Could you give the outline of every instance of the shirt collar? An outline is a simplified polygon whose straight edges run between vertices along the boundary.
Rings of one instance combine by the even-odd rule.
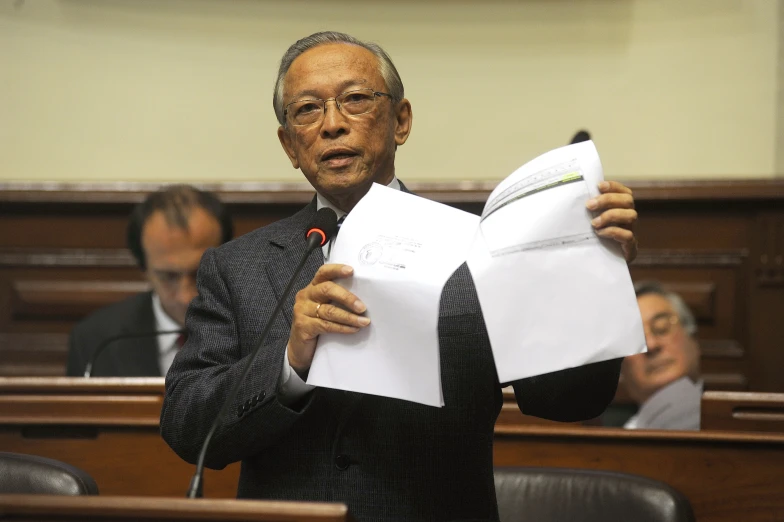
[[[317,192],[317,211],[323,208],[329,208],[336,212],[338,219],[346,215],[347,213],[337,208],[328,201],[324,196]],[[387,186],[389,188],[396,190],[401,190],[400,183],[394,175],[393,178]]]

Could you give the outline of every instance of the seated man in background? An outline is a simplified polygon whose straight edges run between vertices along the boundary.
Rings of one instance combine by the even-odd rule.
[[[641,282],[634,286],[645,330],[648,352],[624,358],[622,366],[622,381],[632,399],[639,405],[639,411],[623,427],[630,429],[671,429],[698,430],[700,426],[700,403],[702,392],[702,382],[700,378],[700,351],[695,336],[697,329],[695,318],[681,297],[664,289],[658,282]]]
[[[98,348],[105,344],[105,350],[96,358],[92,374],[98,376],[165,376],[184,338],[176,333],[157,335],[153,332],[183,330],[188,305],[197,294],[195,279],[201,256],[207,248],[219,246],[233,237],[233,225],[226,209],[214,195],[186,185],[174,185],[149,195],[131,214],[127,230],[128,246],[153,289],[100,309],[75,326],[71,334],[66,373],[70,376],[83,376],[86,366]],[[109,342],[114,336],[129,336]]]

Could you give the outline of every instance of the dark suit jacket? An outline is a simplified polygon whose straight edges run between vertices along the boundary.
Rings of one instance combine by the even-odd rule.
[[[227,416],[216,432],[205,463],[216,469],[241,459],[242,463],[238,497],[346,502],[357,520],[410,520],[498,519],[493,477],[493,429],[502,404],[502,395],[474,285],[465,264],[447,282],[441,300],[439,327],[443,389],[446,407],[438,408],[399,400],[317,387],[293,409],[279,402],[277,387],[290,328],[295,292],[308,284],[324,260],[320,248],[311,254],[296,284]],[[190,337],[168,373],[161,422],[162,436],[181,457],[194,464],[201,444],[226,395],[241,372],[241,366],[258,341],[276,303],[305,249],[304,230],[315,214],[315,201],[302,211],[205,253],[198,274],[199,296],[192,302],[186,322]],[[568,421],[598,416],[613,397],[621,361],[612,361],[515,382],[518,403],[525,413]]]
[[[115,335],[155,331],[155,322],[152,304],[152,292],[145,292],[100,309],[75,326],[71,332],[66,372],[67,376],[82,376],[86,365],[99,345],[105,340]],[[118,340],[107,346],[97,358],[93,368],[92,376],[115,376],[120,377],[143,376],[161,376],[157,338],[153,337]]]

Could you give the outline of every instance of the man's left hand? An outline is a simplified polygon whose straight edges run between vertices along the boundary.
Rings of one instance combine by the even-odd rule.
[[[589,210],[599,213],[592,221],[597,234],[602,237],[612,239],[620,243],[627,263],[632,262],[637,254],[637,241],[633,231],[637,218],[637,214],[631,189],[618,182],[612,181],[603,181],[597,186],[602,194],[587,201],[586,206]]]

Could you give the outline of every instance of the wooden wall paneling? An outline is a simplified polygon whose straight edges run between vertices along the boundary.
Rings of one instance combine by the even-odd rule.
[[[125,230],[132,205],[127,203],[111,204],[93,204],[83,201],[74,201],[70,203],[28,201],[24,202],[4,202],[0,200],[0,247],[41,248],[45,249],[64,248],[125,248]]]
[[[0,255],[0,375],[64,375],[69,333],[73,325],[85,316],[101,307],[147,289],[148,285],[125,251],[123,257],[115,256],[88,255],[84,258],[54,250],[48,253],[38,248],[34,255],[19,255],[18,249],[13,257]]]
[[[775,211],[763,211],[758,215],[752,244],[750,280],[747,293],[749,301],[747,320],[750,336],[750,345],[751,375],[754,382],[760,384],[751,389],[755,391],[780,392],[784,391],[784,209],[784,205],[779,205]]]
[[[18,279],[11,282],[12,305],[10,314],[14,320],[37,319],[43,320],[51,318],[77,321],[100,308],[148,290],[150,285],[142,281],[62,280]]]
[[[778,281],[784,246],[784,181],[778,180],[719,181],[631,182],[640,216],[637,232],[642,250],[631,270],[634,279],[658,277],[682,293],[697,314],[709,388],[784,391],[784,381],[777,370],[784,365],[784,325],[780,311],[784,305],[784,289]],[[130,289],[142,279],[125,247],[126,219],[134,204],[160,185],[152,183],[107,183],[29,185],[21,183],[0,183],[0,334],[14,334],[14,342],[29,342],[48,363],[38,374],[54,371],[50,352],[41,351],[42,347],[60,342],[40,335],[67,333],[77,317],[114,298],[121,298],[123,285]],[[313,198],[312,189],[305,183],[227,183],[202,184],[202,188],[215,191],[234,213],[237,236],[293,213]],[[407,184],[415,193],[479,214],[495,182],[413,182]],[[17,365],[0,360],[0,373],[30,372],[30,353]],[[9,337],[0,337],[0,350],[21,356],[22,348],[9,349]],[[80,297],[71,291],[83,284]]]

